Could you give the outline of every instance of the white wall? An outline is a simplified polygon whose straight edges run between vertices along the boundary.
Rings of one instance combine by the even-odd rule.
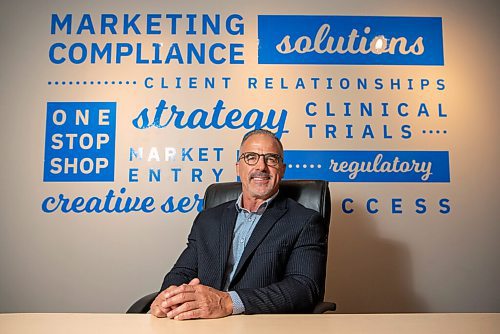
[[[124,187],[128,196],[153,197],[158,205],[169,196],[182,197],[204,192],[205,187],[216,180],[210,168],[224,169],[220,181],[234,181],[235,150],[245,130],[181,130],[173,128],[138,130],[131,123],[144,107],[153,108],[162,98],[187,110],[212,107],[219,98],[230,108],[288,109],[287,127],[292,132],[281,139],[288,150],[346,150],[449,151],[451,181],[442,183],[331,183],[333,214],[330,241],[326,299],[337,301],[339,313],[376,312],[500,312],[499,222],[498,133],[498,7],[494,1],[348,1],[307,1],[156,2],[147,0],[136,4],[94,1],[18,1],[0,3],[1,79],[1,138],[2,146],[0,218],[0,312],[124,312],[136,298],[159,288],[163,277],[181,252],[195,212],[162,214],[158,206],[153,213],[43,213],[42,202],[49,196],[100,196]],[[442,17],[445,66],[259,65],[257,61],[257,14]],[[60,101],[117,102],[115,182],[43,182],[47,103]],[[52,64],[47,57],[49,46],[59,41],[150,43],[158,41],[245,43],[243,65],[138,65],[131,61],[120,64]],[[174,36],[70,36],[50,34],[51,13],[93,14],[154,13],[241,14],[245,27],[244,36],[188,36],[181,34]],[[371,124],[379,134],[383,123],[396,130],[403,122],[411,124],[416,134],[410,140],[374,138],[308,138],[304,123],[310,122],[303,109],[308,101],[340,103],[378,102],[443,105],[448,117],[442,120],[434,114],[428,118],[336,118],[335,123]],[[446,89],[410,90],[313,90],[248,89],[245,84],[247,77],[297,78],[302,77],[360,78],[445,79]],[[224,147],[220,162],[210,150],[209,161],[147,163],[128,160],[130,147]],[[231,76],[231,87],[210,89],[146,89],[143,83],[148,75],[157,78]],[[162,168],[166,174],[161,182],[129,182],[128,171],[133,168]],[[56,86],[48,81],[137,80],[137,85]],[[196,167],[204,172],[203,183],[192,182],[187,175]],[[369,198],[377,198],[379,212],[371,215],[364,206]],[[443,197],[450,200],[451,213],[440,214],[438,202]],[[353,198],[353,214],[344,213],[340,205],[345,198]],[[403,214],[392,214],[391,200],[401,197]],[[425,197],[427,213],[416,214],[415,200]],[[422,135],[420,130],[446,128],[447,135]],[[170,170],[174,167],[182,168],[179,182],[174,182]],[[320,115],[314,121],[320,126],[333,120]]]

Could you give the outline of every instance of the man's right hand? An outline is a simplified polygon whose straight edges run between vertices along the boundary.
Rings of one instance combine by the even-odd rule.
[[[179,305],[167,307],[162,306],[165,301],[166,301],[165,294],[170,291],[178,287],[174,285],[173,285],[171,286],[170,286],[159,294],[158,295],[152,303],[150,309],[150,313],[155,316],[159,318],[166,317],[168,312],[169,312],[177,307]],[[200,280],[197,278],[195,278],[190,281],[188,285],[196,285],[200,284]]]

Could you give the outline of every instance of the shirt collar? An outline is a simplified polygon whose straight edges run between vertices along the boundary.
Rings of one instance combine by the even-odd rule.
[[[269,205],[277,196],[279,192],[279,189],[275,194],[263,202],[259,207],[255,213],[260,214],[261,214],[266,210]],[[239,212],[243,211],[250,212],[250,211],[246,209],[241,206],[242,200],[242,194],[241,192],[235,204],[237,212],[238,211]]]

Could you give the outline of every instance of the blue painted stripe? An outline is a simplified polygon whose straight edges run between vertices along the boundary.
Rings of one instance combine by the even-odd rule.
[[[442,19],[438,17],[394,17],[372,16],[317,16],[295,15],[259,15],[258,20],[258,36],[259,40],[258,57],[258,64],[334,64],[379,65],[444,65]],[[337,50],[336,46],[343,38],[342,49],[348,51],[341,53],[337,51],[332,53],[327,50]],[[376,54],[376,50],[377,41],[379,46],[392,51]],[[291,43],[285,43],[288,37]],[[369,46],[373,41],[373,49]],[[285,47],[290,44],[290,48]]]
[[[420,182],[424,183],[443,182],[450,182],[449,153],[445,151],[338,151],[304,150],[286,150],[285,155],[285,161],[287,168],[285,175],[286,179],[322,179],[334,182]]]

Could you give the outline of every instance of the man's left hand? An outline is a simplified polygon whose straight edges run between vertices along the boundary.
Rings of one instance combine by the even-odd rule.
[[[233,304],[229,294],[201,284],[196,285],[182,285],[164,294],[166,300],[162,303],[162,307],[167,308],[177,305],[178,306],[167,313],[167,317],[172,319],[181,320],[201,318],[221,318],[232,314]]]

